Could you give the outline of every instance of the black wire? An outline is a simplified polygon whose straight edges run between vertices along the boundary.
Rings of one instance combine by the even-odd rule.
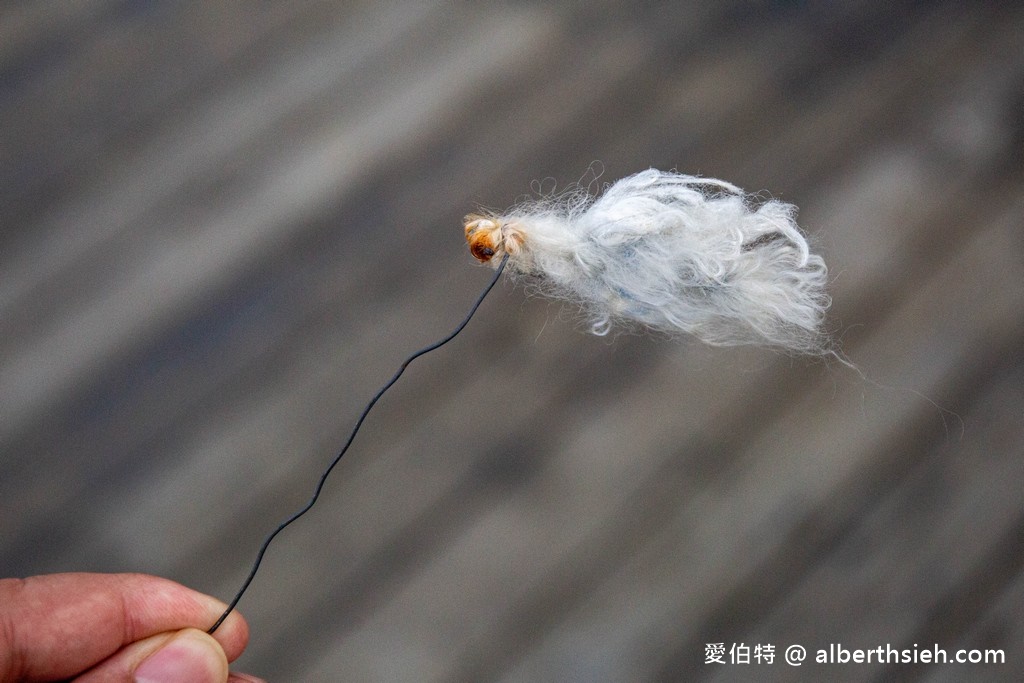
[[[342,449],[322,474],[312,497],[306,505],[283,522],[264,539],[248,576],[224,612],[207,632],[212,635],[234,609],[256,575],[266,550],[275,537],[288,526],[309,511],[318,500],[327,478],[331,472],[348,450],[367,415],[381,397],[399,378],[411,362],[417,358],[442,346],[450,341],[464,329],[500,277],[508,259],[507,253],[499,265],[493,278],[479,296],[462,322],[447,336],[441,340],[415,352],[405,360],[391,379],[377,392],[364,409]]]

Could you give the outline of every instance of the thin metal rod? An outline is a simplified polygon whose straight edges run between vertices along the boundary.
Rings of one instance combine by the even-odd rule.
[[[508,259],[507,253],[497,268],[493,278],[479,296],[461,323],[446,337],[411,354],[401,365],[394,375],[374,396],[366,406],[341,450],[321,475],[311,498],[306,505],[284,521],[265,538],[258,552],[248,576],[224,612],[207,632],[211,634],[216,631],[237,605],[256,575],[268,547],[277,535],[311,509],[317,501],[329,475],[345,454],[370,411],[387,390],[396,383],[410,363],[418,357],[437,349],[450,341],[464,329],[501,276]]]

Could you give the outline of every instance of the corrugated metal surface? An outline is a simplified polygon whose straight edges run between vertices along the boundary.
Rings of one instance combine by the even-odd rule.
[[[304,503],[364,404],[407,354],[452,329],[488,278],[464,250],[459,218],[480,204],[501,209],[539,184],[562,187],[598,168],[605,182],[650,166],[720,177],[798,204],[834,275],[832,325],[865,378],[839,364],[634,335],[595,339],[566,311],[505,282],[456,342],[416,362],[371,416],[313,512],[278,538],[241,607],[254,632],[239,668],[277,680],[589,681],[787,679],[797,671],[783,664],[706,665],[705,643],[870,647],[1005,648],[1008,664],[985,667],[805,666],[803,675],[838,680],[1019,680],[1024,588],[1024,229],[1024,13],[1017,3],[441,2],[144,3],[97,2],[18,4],[0,12],[0,573],[11,576],[70,570],[149,571],[230,599],[267,530]]]

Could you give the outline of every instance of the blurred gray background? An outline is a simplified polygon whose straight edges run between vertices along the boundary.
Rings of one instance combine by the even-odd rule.
[[[1013,2],[326,2],[81,2],[9,3],[0,17],[0,575],[77,571],[148,571],[229,600],[245,576],[263,535],[304,503],[366,402],[408,353],[449,333],[491,275],[466,251],[459,219],[479,206],[503,209],[539,185],[562,188],[598,172],[603,183],[651,166],[717,177],[796,204],[834,278],[831,327],[857,368],[750,348],[717,349],[657,336],[592,337],[572,311],[503,280],[461,337],[415,363],[373,412],[312,512],[278,537],[240,608],[252,627],[252,644],[236,668],[280,681],[1022,680],[1024,655],[1024,4]],[[789,643],[821,649],[836,641],[849,648],[1004,648],[1004,665],[784,665],[780,656]],[[705,665],[705,645],[776,645],[775,664]]]

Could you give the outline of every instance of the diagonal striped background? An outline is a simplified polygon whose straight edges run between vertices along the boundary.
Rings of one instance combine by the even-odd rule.
[[[229,600],[266,532],[304,503],[366,402],[409,352],[443,336],[457,323],[489,276],[464,249],[459,218],[480,205],[502,209],[533,190],[619,177],[651,166],[719,177],[797,204],[834,277],[832,326],[859,370],[755,349],[716,349],[650,336],[591,337],[569,310],[504,282],[456,342],[416,362],[371,416],[312,513],[279,537],[240,607],[254,630],[239,668],[278,681],[564,681],[791,680],[785,664],[705,665],[705,643],[873,647],[1005,648],[1002,666],[804,666],[805,680],[1019,680],[1024,673],[1024,362],[1024,8],[1013,2],[456,2],[175,2],[38,0],[0,9],[0,576],[68,571],[142,571],[166,576]]]

